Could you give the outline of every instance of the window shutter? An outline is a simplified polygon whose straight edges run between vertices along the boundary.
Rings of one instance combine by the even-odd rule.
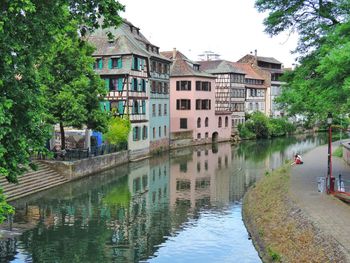
[[[144,99],[142,102],[142,114],[146,114],[146,107]]]
[[[118,91],[121,91],[119,92],[123,91],[123,78],[119,77],[121,78],[118,78]]]
[[[145,92],[146,90],[146,83],[145,79],[142,79],[142,92]]]
[[[124,108],[123,101],[118,101],[118,113],[121,115],[125,114],[124,113]]]
[[[99,64],[98,62],[99,66],[99,69],[102,69],[103,67],[103,63],[102,59],[103,58],[99,59]]]
[[[132,78],[131,81],[131,88],[128,90],[133,90],[134,88],[134,78]]]
[[[105,111],[104,104],[105,106],[104,101],[100,101],[99,103],[101,111]]]
[[[135,57],[132,57],[132,69],[135,69]]]
[[[109,83],[109,78],[104,79],[105,81],[105,88],[108,92],[110,90]]]
[[[108,69],[112,69],[113,67],[113,63],[112,58],[109,58],[108,61]]]
[[[148,127],[146,126],[144,126],[144,135],[143,133],[144,139],[146,139],[148,138]]]
[[[135,126],[133,129],[133,140],[136,141],[137,137],[137,130]]]
[[[106,112],[110,112],[110,102],[108,101],[105,102],[106,108]]]
[[[134,91],[138,91],[138,81],[136,77],[134,80],[134,88],[133,86]]]
[[[117,63],[118,65],[117,66],[119,69],[122,68],[122,58],[118,58]]]

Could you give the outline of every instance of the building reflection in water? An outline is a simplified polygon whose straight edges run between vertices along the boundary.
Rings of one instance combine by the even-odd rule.
[[[307,139],[294,148],[300,142],[293,139],[274,142],[267,141],[260,144],[247,142],[235,147],[227,143],[215,145],[207,145],[175,150],[157,157],[129,164],[52,189],[15,202],[16,212],[14,227],[24,232],[16,239],[10,239],[13,247],[17,246],[15,254],[13,248],[5,256],[3,251],[1,257],[9,261],[13,259],[40,262],[72,262],[72,258],[77,262],[135,262],[151,258],[167,238],[180,232],[184,223],[191,219],[196,219],[201,211],[215,207],[221,207],[240,200],[249,186],[265,171],[276,167],[297,149],[311,147],[316,143]]]

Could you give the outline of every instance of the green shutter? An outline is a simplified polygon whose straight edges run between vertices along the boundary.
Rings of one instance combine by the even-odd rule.
[[[144,138],[147,139],[148,137],[148,128],[149,127],[145,126],[145,131]]]
[[[132,60],[132,69],[135,69],[135,64],[134,66],[135,63],[134,62],[135,60],[133,55]]]
[[[99,63],[98,68],[101,69],[103,68],[103,62],[102,57],[100,60],[99,58],[99,62],[98,65]]]
[[[118,113],[121,115],[125,114],[124,113],[124,105],[123,101],[118,101]]]
[[[146,101],[142,100],[142,114],[146,114],[146,107],[145,102]]]
[[[133,100],[132,107],[132,114],[136,113],[135,112],[135,102]]]
[[[106,112],[110,112],[110,102],[109,101],[105,101],[105,104]]]
[[[118,66],[118,68],[122,68],[122,58],[119,58],[117,62]]]
[[[107,91],[111,90],[109,88],[110,83],[109,78],[104,79],[105,81],[105,88]]]
[[[141,87],[142,85],[142,92],[145,92],[146,90],[146,84],[145,79],[142,79],[141,83],[142,83]]]
[[[104,111],[104,101],[100,101],[99,103],[101,111]]]
[[[108,68],[111,69],[113,68],[113,63],[112,58],[109,58],[108,61]]]
[[[131,81],[131,87],[132,88],[128,89],[132,91],[134,88],[134,78],[132,78]]]
[[[133,129],[133,140],[136,141],[137,137],[137,130],[135,126]]]
[[[134,80],[134,85],[133,89],[134,91],[138,91],[138,80],[136,77]],[[135,89],[135,87],[136,87],[136,88]]]
[[[118,91],[123,91],[123,78],[119,77],[121,78],[118,78]]]

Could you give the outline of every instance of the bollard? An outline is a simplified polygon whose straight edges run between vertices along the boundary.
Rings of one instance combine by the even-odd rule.
[[[335,178],[333,177],[331,177],[330,180],[330,193],[333,193],[334,191],[335,182]]]

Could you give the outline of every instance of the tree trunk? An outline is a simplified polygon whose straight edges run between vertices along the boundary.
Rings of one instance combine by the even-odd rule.
[[[65,148],[65,134],[64,127],[62,122],[60,122],[60,126],[61,142],[61,150],[64,150]]]

